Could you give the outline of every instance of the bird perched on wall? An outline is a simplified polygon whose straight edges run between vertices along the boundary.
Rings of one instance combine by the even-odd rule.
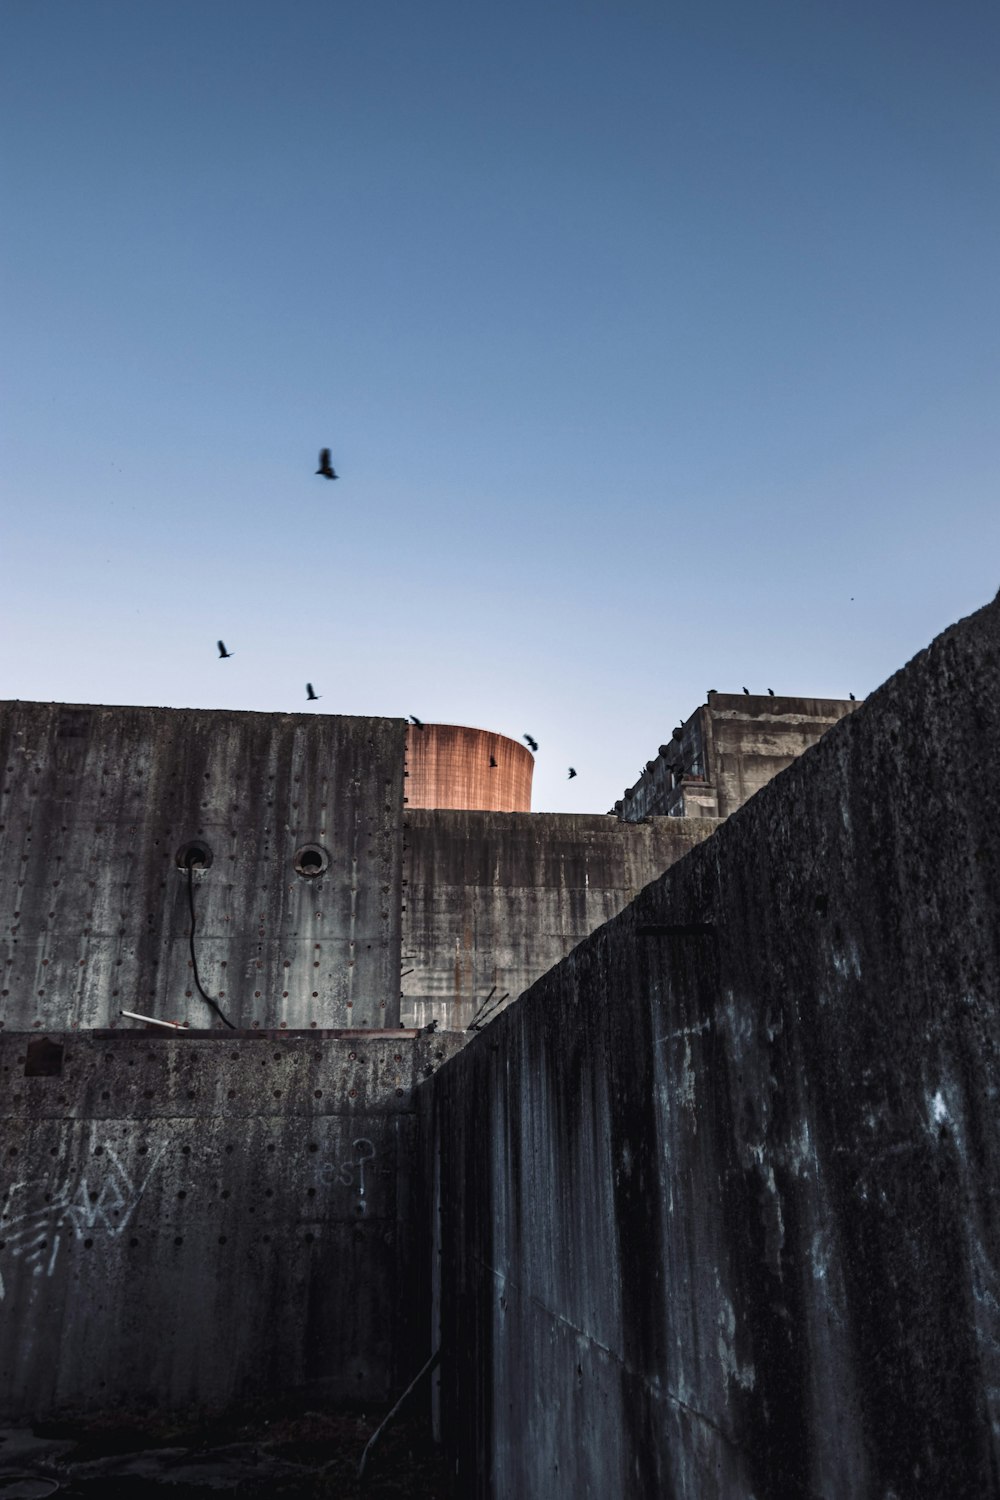
[[[233,655],[235,653],[228,652],[223,641],[219,640],[217,643],[220,658],[225,659]]]
[[[321,475],[330,480],[335,480],[339,477],[333,469],[331,461],[331,451],[327,448],[323,448],[320,453],[320,467],[315,471],[317,475]]]
[[[409,717],[412,724],[419,729],[423,731],[424,725],[422,721],[421,721],[415,716],[411,714]]]
[[[315,694],[312,683],[306,683],[307,697],[308,701],[318,701],[319,695]]]
[[[769,696],[775,696],[774,691],[773,689],[769,688],[767,690]]]
[[[856,701],[855,696],[852,691],[850,694],[849,692],[849,697],[852,702]]]
[[[524,734],[523,737],[532,752],[537,752],[538,748],[538,742],[529,734]]]
[[[571,766],[568,771],[568,779],[572,779],[577,776],[576,770]]]
[[[743,686],[742,691],[744,695],[750,696],[750,690],[745,686]]]

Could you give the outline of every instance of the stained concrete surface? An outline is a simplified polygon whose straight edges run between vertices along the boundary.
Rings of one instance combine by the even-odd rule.
[[[0,1016],[6,1028],[70,1030],[117,1024],[120,1009],[221,1028],[192,983],[188,874],[177,866],[177,852],[195,841],[209,850],[211,863],[193,874],[197,962],[202,985],[236,1026],[374,1027],[397,1025],[404,723],[382,719],[6,702],[0,706]],[[294,856],[307,844],[323,850],[329,865],[314,878],[299,873]]]
[[[708,699],[674,732],[646,767],[637,782],[626,790],[617,808],[624,820],[634,822],[650,816],[682,816],[690,818],[727,818],[838,722],[859,706],[855,701],[710,692]]]
[[[401,1017],[405,1025],[425,1025],[435,1020],[448,1030],[465,1030],[478,1015],[497,1014],[504,995],[515,999],[600,925],[621,910],[646,885],[708,835],[711,827],[701,820],[658,818],[631,825],[606,815],[540,814],[407,810],[404,847],[405,905],[403,916]]]
[[[456,1457],[462,1496],[552,1500],[631,1495],[679,1500],[977,1500],[1000,1493],[1000,608],[995,603],[946,633],[563,962],[437,1074],[428,1092],[438,1328],[442,1348],[440,1432]]]
[[[0,1036],[0,1420],[49,1419],[61,1413],[197,1412],[235,1405],[268,1392],[314,1391],[326,1401],[389,1400],[422,1363],[411,1346],[426,1317],[410,1201],[417,1160],[415,1090],[463,1039],[409,1034],[279,1032],[234,1036],[111,1032]],[[47,1043],[42,1074],[34,1054]]]

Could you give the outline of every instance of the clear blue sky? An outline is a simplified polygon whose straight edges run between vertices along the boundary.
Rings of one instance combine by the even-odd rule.
[[[0,697],[304,711],[307,679],[323,696],[317,710],[460,722],[538,738],[535,808],[604,812],[708,687],[837,696],[866,694],[944,627],[997,592],[1000,554],[1000,9],[995,0],[503,0],[6,0],[0,15],[5,425]],[[334,485],[312,475],[325,443],[342,478]]]

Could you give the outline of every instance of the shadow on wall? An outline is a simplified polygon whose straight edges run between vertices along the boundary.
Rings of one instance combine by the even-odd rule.
[[[1000,607],[995,603],[953,628],[532,989],[439,1072],[425,1100],[440,1213],[436,1220],[442,1425],[467,1496],[546,1500],[588,1494],[735,1500],[757,1497],[978,1497],[998,1493],[1000,1412],[1000,1121],[998,877],[1000,873]]]

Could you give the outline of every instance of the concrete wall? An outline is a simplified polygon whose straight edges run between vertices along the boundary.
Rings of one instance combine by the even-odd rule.
[[[526,745],[489,731],[452,725],[426,724],[407,729],[406,800],[411,808],[481,809],[505,812],[530,811],[534,758]]]
[[[707,836],[709,825],[663,818],[632,826],[603,815],[515,814],[408,810],[405,835],[405,908],[403,919],[401,1014],[406,1025],[424,1025],[436,1018],[446,1029],[465,1030],[485,1002],[489,1014],[505,994],[515,998],[601,924],[623,908],[640,889]]]
[[[413,1348],[427,1308],[426,1275],[415,1260],[411,1197],[418,1171],[413,1090],[455,1046],[449,1038],[276,1032],[240,1038],[119,1032],[0,1036],[0,1421],[36,1419],[62,1412],[203,1412],[269,1394],[311,1393],[319,1400],[388,1400],[425,1357]]]
[[[217,1024],[193,985],[189,948],[188,876],[176,863],[177,850],[193,839],[208,843],[213,864],[195,875],[197,959],[203,985],[237,1026],[374,1026],[397,1023],[402,795],[405,727],[401,721],[339,717],[6,703],[0,706],[0,908],[2,919],[0,1019],[7,1027],[36,1029],[108,1026],[123,1008],[200,1025]],[[330,858],[326,872],[312,879],[295,870],[295,852],[315,842]]]
[[[695,1500],[977,1498],[1000,1493],[1000,863],[1000,605],[995,603],[943,636],[537,985],[440,1071],[432,1086],[438,1280],[442,1431],[457,1453],[462,1495],[548,1499],[623,1495]]]
[[[705,734],[707,772],[717,789],[719,817],[729,816],[858,705],[852,701],[783,697],[768,697],[713,693],[707,705]]]

